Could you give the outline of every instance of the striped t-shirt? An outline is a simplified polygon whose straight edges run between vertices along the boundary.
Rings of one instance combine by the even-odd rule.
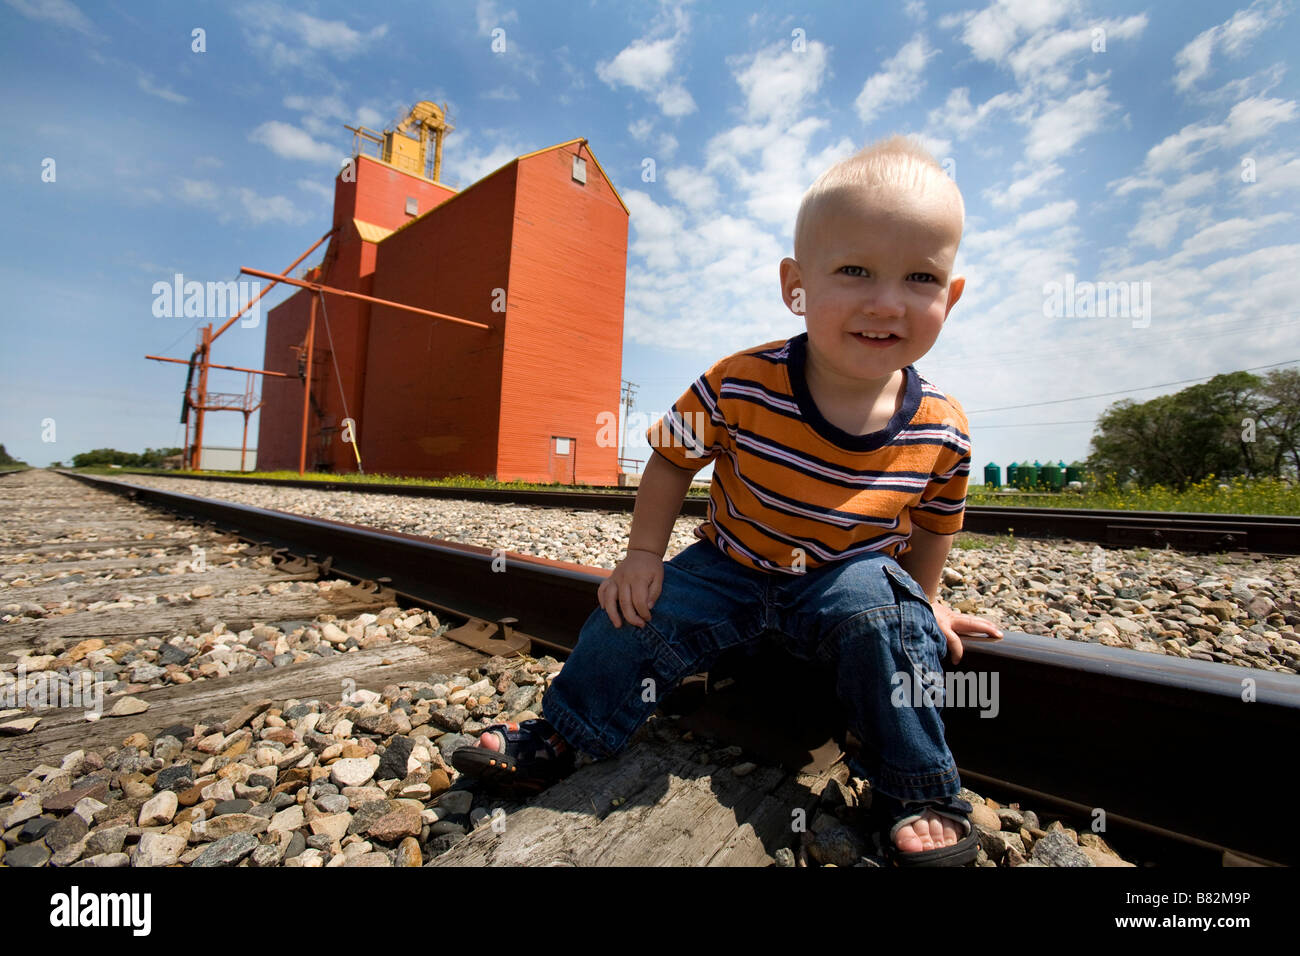
[[[695,533],[747,567],[770,572],[795,573],[876,550],[895,557],[907,551],[912,524],[934,533],[951,534],[961,529],[971,460],[968,422],[960,404],[927,381],[911,366],[905,367],[905,401],[882,431],[853,436],[824,419],[813,400],[804,377],[808,333],[772,342],[725,357],[705,372],[645,434],[653,450],[678,467],[695,471],[714,461],[708,517]]]

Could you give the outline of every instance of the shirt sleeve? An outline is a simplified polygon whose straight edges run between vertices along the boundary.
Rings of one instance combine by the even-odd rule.
[[[646,431],[646,439],[651,448],[677,467],[697,472],[718,457],[730,446],[730,434],[721,401],[721,392],[726,359],[718,362],[698,378],[674,404],[671,409]]]
[[[922,493],[919,503],[910,507],[911,521],[915,526],[936,534],[953,534],[962,529],[972,456],[968,422],[960,405],[949,398],[950,406],[943,422],[937,427],[943,430],[943,445],[930,480]]]

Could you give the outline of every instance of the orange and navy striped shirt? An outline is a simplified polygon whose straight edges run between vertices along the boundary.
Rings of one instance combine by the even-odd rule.
[[[795,573],[878,550],[895,557],[908,550],[912,525],[939,534],[956,533],[962,526],[971,457],[968,421],[961,406],[907,365],[904,402],[883,430],[856,436],[828,422],[817,408],[804,377],[807,332],[726,356],[705,372],[645,434],[653,450],[679,468],[695,471],[714,461],[707,520],[694,532],[743,565],[762,571]]]

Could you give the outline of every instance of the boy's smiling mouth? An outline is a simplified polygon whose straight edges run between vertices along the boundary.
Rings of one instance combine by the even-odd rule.
[[[858,341],[868,346],[878,348],[887,347],[902,340],[896,334],[879,332],[851,332],[850,335]]]

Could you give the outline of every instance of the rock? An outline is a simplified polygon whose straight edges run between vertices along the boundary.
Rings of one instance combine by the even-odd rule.
[[[347,834],[352,821],[352,815],[346,812],[334,814],[323,814],[312,820],[310,825],[313,835],[323,835],[328,837],[332,842],[340,840]]]
[[[106,808],[107,804],[93,798],[87,797],[78,801],[72,812],[81,817],[89,825],[93,823],[95,815],[101,810]]]
[[[106,716],[113,717],[119,717],[130,716],[142,713],[149,709],[149,703],[137,697],[120,697]]]
[[[419,836],[422,826],[419,812],[411,807],[399,807],[373,823],[367,830],[367,834],[380,841],[390,843],[409,837]]]
[[[1051,830],[1035,842],[1030,860],[1048,866],[1071,867],[1090,867],[1095,865],[1092,859],[1077,846],[1060,830]]]
[[[17,801],[6,811],[0,811],[0,818],[4,822],[0,825],[0,829],[7,830],[41,814],[43,809],[42,801],[39,796],[34,796],[24,800]]]
[[[253,802],[247,799],[235,798],[236,799],[224,800],[219,802],[213,807],[211,816],[216,817],[231,814],[245,814],[250,812],[253,808]]]
[[[30,819],[23,824],[18,833],[18,842],[23,843],[30,843],[41,839],[57,822],[53,817],[41,816]]]
[[[273,701],[265,699],[243,706],[223,724],[221,729],[227,736],[243,727],[272,706]]]
[[[380,780],[396,778],[403,779],[407,773],[407,762],[414,748],[414,743],[410,738],[403,736],[394,736],[390,740],[383,756],[380,761],[375,777]]]
[[[815,834],[808,848],[809,855],[821,865],[854,866],[867,852],[867,847],[864,840],[852,829],[837,822],[824,828]]]
[[[450,778],[445,770],[439,768],[433,770],[429,775],[426,782],[430,789],[430,796],[435,797],[439,796],[450,788],[451,784]]]
[[[129,827],[122,825],[105,827],[92,832],[87,836],[84,853],[89,856],[120,853]]]
[[[178,861],[180,856],[185,851],[187,840],[182,836],[152,832],[146,832],[141,835],[139,843],[131,857],[131,864],[135,867],[149,867],[170,866]]]
[[[1012,849],[1023,857],[1025,851],[1025,847],[1018,833],[1012,833],[1000,830],[993,830],[982,827],[976,827],[981,846],[988,857],[996,861],[1002,860]]]
[[[792,850],[785,847],[778,849],[774,855],[774,859],[776,867],[795,867],[796,863],[794,854]]]
[[[138,824],[142,827],[149,827],[163,825],[171,822],[178,809],[178,799],[176,794],[169,790],[163,790],[147,800],[141,808]]]
[[[1001,829],[1001,820],[998,812],[984,804],[972,804],[972,810],[970,817],[972,823],[986,830],[996,831]]]
[[[161,769],[155,781],[155,790],[170,790],[178,792],[183,791],[193,785],[194,773],[192,765],[188,763],[182,763]]]
[[[41,721],[42,717],[27,717],[6,721],[0,724],[0,735],[13,736],[17,736],[30,732]]]
[[[205,840],[218,841],[227,836],[237,833],[261,833],[268,828],[269,820],[265,817],[241,813],[231,813],[215,817],[195,826],[195,833]]]
[[[32,843],[22,844],[12,849],[6,851],[3,861],[6,866],[13,867],[40,867],[45,865],[52,856],[49,849],[42,841]]]
[[[127,867],[131,861],[127,854],[120,852],[115,853],[101,854],[85,858],[71,865],[75,867],[111,868],[122,867]]]
[[[1084,845],[1077,848],[1092,861],[1093,865],[1099,867],[1135,867],[1133,863],[1127,862],[1115,855],[1103,851],[1095,847]]]
[[[280,811],[273,816],[268,826],[269,832],[285,832],[297,830],[305,825],[303,809],[296,805]]]
[[[106,781],[95,779],[52,796],[45,799],[44,808],[50,811],[63,812],[74,809],[76,805],[86,798],[101,800],[106,799],[108,792],[108,785]],[[38,800],[37,807],[42,806]]]
[[[1018,832],[1024,821],[1024,816],[1020,811],[1009,807],[1003,807],[996,811],[997,816],[1001,824],[1002,829],[1013,832]]]
[[[343,795],[335,793],[325,793],[317,797],[315,801],[317,806],[323,811],[327,813],[337,813],[346,811],[350,809],[350,802],[349,798]]]
[[[473,795],[469,790],[450,790],[442,794],[437,801],[436,806],[448,815],[464,814],[468,813],[473,800]]]
[[[423,858],[418,840],[412,836],[404,838],[398,848],[393,866],[398,867],[419,867],[423,865]]]
[[[241,832],[228,835],[209,845],[191,865],[198,867],[232,866],[258,848],[259,844],[255,836],[247,832]]]
[[[363,785],[372,779],[379,763],[378,758],[345,758],[339,760],[330,767],[330,780],[338,786],[342,787]]]

